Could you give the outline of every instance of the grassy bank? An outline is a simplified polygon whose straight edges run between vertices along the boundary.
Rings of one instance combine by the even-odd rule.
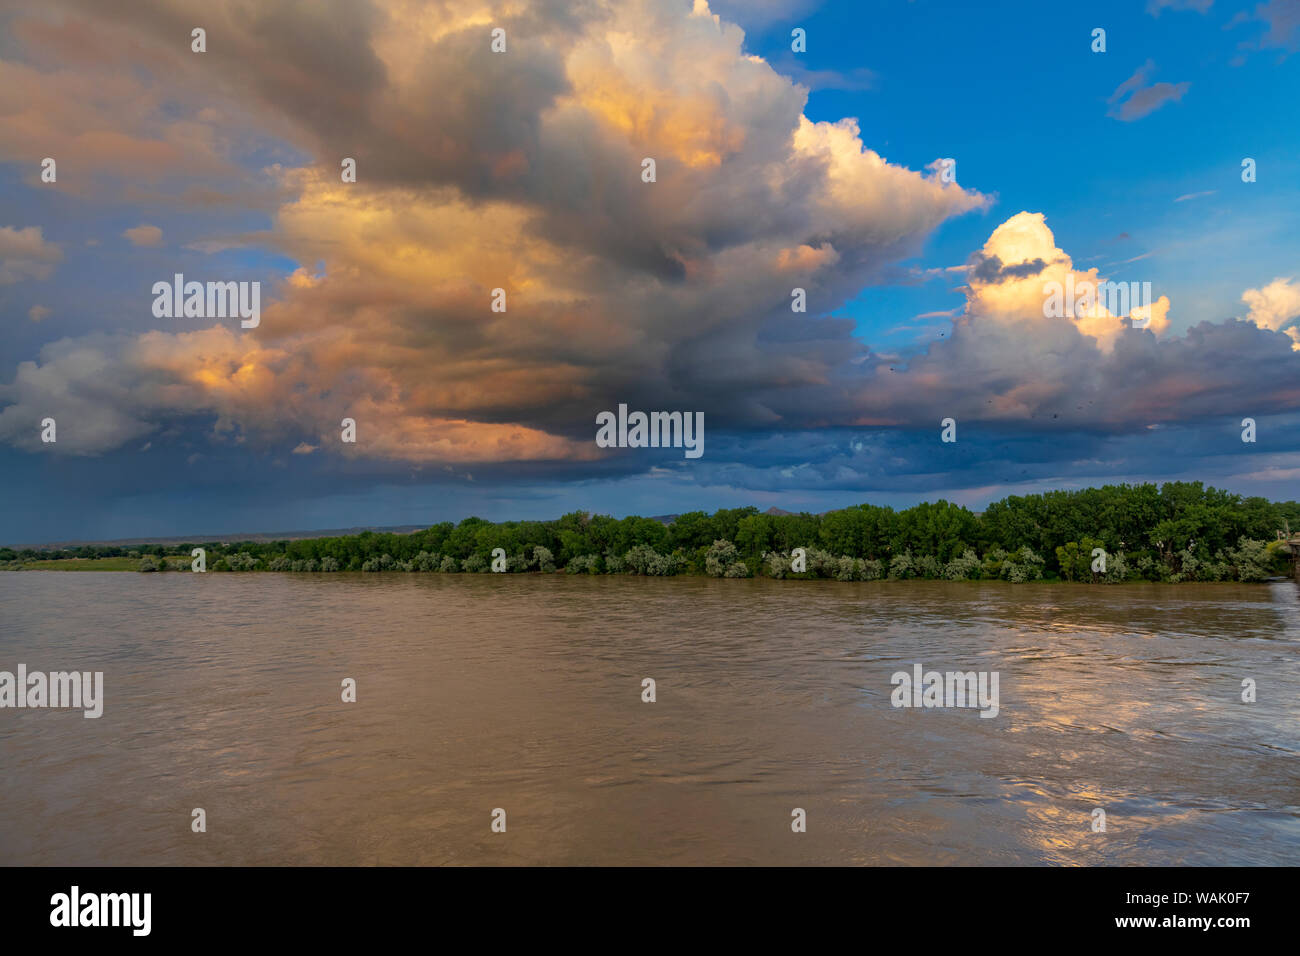
[[[138,571],[142,560],[137,557],[120,556],[120,557],[84,558],[59,558],[37,561],[16,561],[10,563],[17,566],[6,568],[10,570],[71,571]]]

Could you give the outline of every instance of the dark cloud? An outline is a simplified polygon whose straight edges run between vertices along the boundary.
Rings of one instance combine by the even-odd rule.
[[[1040,274],[1048,265],[1043,259],[1038,257],[1021,263],[1004,266],[1001,259],[996,255],[986,255],[977,252],[971,259],[971,268],[970,277],[985,283],[995,284],[1010,279],[1025,278]]]

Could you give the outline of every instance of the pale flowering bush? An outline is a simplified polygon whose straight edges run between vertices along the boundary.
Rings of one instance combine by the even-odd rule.
[[[839,558],[827,551],[815,547],[805,548],[806,555],[807,571],[810,575],[820,578],[829,578],[834,576],[839,567]]]
[[[231,571],[249,571],[254,569],[260,561],[247,552],[240,552],[226,558],[226,562]]]
[[[775,579],[782,579],[791,572],[792,559],[787,555],[776,552],[765,552],[762,557],[764,569],[767,575]]]
[[[708,575],[714,577],[722,577],[727,576],[728,569],[734,564],[739,562],[739,552],[731,541],[723,539],[716,539],[706,553],[705,568]]]
[[[676,554],[662,554],[647,545],[636,545],[624,555],[624,566],[633,574],[652,576],[671,576],[679,572],[680,560]]]
[[[895,555],[890,559],[888,576],[892,579],[908,579],[916,576],[916,569],[913,557],[910,550]]]
[[[943,567],[936,556],[927,554],[914,559],[915,576],[930,579],[942,577]]]
[[[1003,562],[1001,570],[1002,576],[1013,583],[1023,583],[1027,581],[1041,579],[1044,560],[1026,545]]]
[[[1268,543],[1262,540],[1254,540],[1243,537],[1239,538],[1237,549],[1228,549],[1225,553],[1227,563],[1234,569],[1236,580],[1243,582],[1256,582],[1265,580],[1270,574],[1269,565],[1270,561],[1267,552]]]
[[[595,554],[577,555],[569,561],[565,569],[567,574],[598,574],[600,569],[600,557]]]
[[[946,565],[944,569],[943,577],[949,580],[968,580],[978,578],[982,571],[982,563],[973,550],[967,548],[960,557],[955,558]]]

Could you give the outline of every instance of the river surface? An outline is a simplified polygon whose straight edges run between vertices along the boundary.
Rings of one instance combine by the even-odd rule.
[[[522,575],[19,572],[0,574],[0,671],[103,671],[103,717],[72,710],[0,709],[0,864],[556,864],[1199,865],[1300,863],[1300,589],[1294,584],[1104,586],[933,582],[859,583]],[[923,670],[999,673],[999,714],[985,719],[977,708],[894,708],[892,674]],[[206,810],[206,833],[192,832],[192,809]],[[356,703],[342,702],[343,679],[356,680]],[[1256,681],[1256,702],[1242,702],[1243,679]],[[792,832],[795,808],[805,811],[807,832]],[[643,678],[655,680],[655,702],[643,702]],[[1095,808],[1105,810],[1106,832],[1093,832]],[[492,832],[496,809],[505,810],[505,832]]]

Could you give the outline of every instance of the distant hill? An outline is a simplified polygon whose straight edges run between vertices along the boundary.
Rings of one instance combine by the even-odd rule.
[[[186,543],[199,544],[207,542],[231,543],[244,541],[261,542],[296,540],[357,535],[364,532],[406,534],[426,529],[434,522],[423,524],[392,526],[364,526],[336,529],[206,534],[160,537],[136,537],[120,539],[75,539],[37,543],[26,542],[9,545],[14,548],[60,549],[94,545],[127,547],[152,544],[171,545]],[[670,525],[678,518],[679,514],[648,516],[651,520]],[[770,506],[764,514],[775,516],[786,516],[798,513]]]
[[[427,528],[427,524],[396,526],[371,526],[308,531],[262,532],[226,534],[200,534],[166,537],[140,537],[123,539],[93,540],[88,539],[12,545],[16,548],[28,547],[54,549],[96,545],[127,547],[137,545],[157,544],[172,545],[186,543],[201,544],[207,542],[219,542],[225,544],[244,541],[261,542],[295,540],[356,535],[365,532],[407,534]]]
[[[789,511],[773,506],[762,513],[771,516],[789,516],[799,514],[799,512]],[[650,516],[649,520],[657,521],[666,525],[670,525],[681,515],[677,514]],[[824,514],[829,512],[816,513],[819,514]]]
[[[260,543],[358,535],[364,532],[406,534],[424,530],[435,522],[423,524],[388,526],[362,526],[336,529],[212,534],[198,534],[162,537],[136,537],[120,539],[76,539],[37,543],[29,542],[7,545],[12,548],[57,549],[90,546],[119,546],[197,544],[216,542],[224,544],[243,541]],[[803,514],[772,506],[762,513],[774,517]],[[653,515],[648,518],[666,525],[674,524],[680,514]],[[836,509],[812,513],[816,517],[821,517]],[[982,517],[983,511],[973,512],[976,517]]]

